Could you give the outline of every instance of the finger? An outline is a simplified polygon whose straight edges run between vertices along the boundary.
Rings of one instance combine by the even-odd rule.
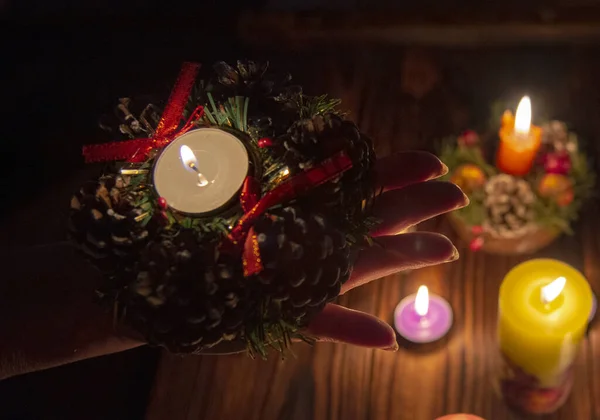
[[[430,153],[419,151],[411,151],[398,153],[393,155],[378,159],[376,164],[377,180],[377,187],[385,192],[390,190],[397,189],[413,184],[430,180],[445,175],[448,171],[448,167],[435,156]]]
[[[436,420],[485,420],[482,418],[474,415],[466,414],[453,414],[449,415],[437,418]]]
[[[361,251],[355,264],[350,278],[343,285],[341,290],[342,294],[354,288],[379,278],[407,269],[414,269],[456,260],[459,256],[458,252],[450,240],[441,234],[425,232],[418,232],[378,238],[376,244]]]
[[[372,315],[357,311],[333,304],[327,304],[323,311],[314,317],[307,329],[308,333],[318,337],[319,341],[334,342],[341,342],[364,347],[377,348],[394,351],[398,349],[395,332],[389,325]]]
[[[466,195],[455,184],[448,182],[431,181],[408,186],[399,190],[391,191],[383,194],[376,200],[374,208],[374,215],[382,221],[372,233],[373,236],[394,235],[406,229],[411,226],[436,216],[468,205],[469,201]]]

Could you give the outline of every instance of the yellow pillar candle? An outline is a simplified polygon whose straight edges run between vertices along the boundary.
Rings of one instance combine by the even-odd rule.
[[[500,287],[498,336],[504,363],[501,378],[501,390],[507,402],[512,405],[532,413],[546,413],[555,411],[567,399],[572,383],[572,367],[578,346],[586,331],[593,298],[589,283],[579,271],[562,262],[549,259],[537,259],[525,262],[512,269],[504,279]]]

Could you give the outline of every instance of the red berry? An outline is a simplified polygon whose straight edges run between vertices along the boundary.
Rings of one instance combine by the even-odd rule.
[[[260,148],[264,148],[273,146],[273,140],[270,138],[265,137],[258,140],[258,145]]]
[[[458,143],[460,146],[469,148],[470,147],[474,147],[478,145],[479,143],[479,137],[477,133],[473,130],[465,130],[458,138]]]
[[[481,250],[484,244],[484,240],[482,236],[478,236],[471,241],[469,245],[469,248],[474,252]]]
[[[158,200],[158,205],[162,210],[167,209],[168,205],[166,199],[163,197],[159,197]]]
[[[559,174],[565,175],[569,173],[571,169],[571,160],[569,154],[566,152],[559,152],[555,153],[550,153],[546,154],[543,158],[543,163],[544,169],[546,173]]]

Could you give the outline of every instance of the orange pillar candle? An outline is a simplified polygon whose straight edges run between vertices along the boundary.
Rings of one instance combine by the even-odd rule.
[[[500,141],[497,156],[497,160],[496,165],[502,172],[517,176],[521,176],[526,174],[530,171],[541,143],[541,137],[542,131],[540,127],[531,125],[531,103],[529,97],[525,96],[520,102],[515,117],[508,109],[503,116],[499,133]]]

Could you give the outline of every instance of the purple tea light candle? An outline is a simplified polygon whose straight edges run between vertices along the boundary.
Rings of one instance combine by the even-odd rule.
[[[400,335],[411,342],[418,343],[429,343],[437,340],[445,336],[453,324],[453,312],[448,302],[441,297],[436,295],[429,295],[427,286],[420,286],[417,293],[408,296],[401,300],[397,306],[394,313],[394,320],[395,328]]]

